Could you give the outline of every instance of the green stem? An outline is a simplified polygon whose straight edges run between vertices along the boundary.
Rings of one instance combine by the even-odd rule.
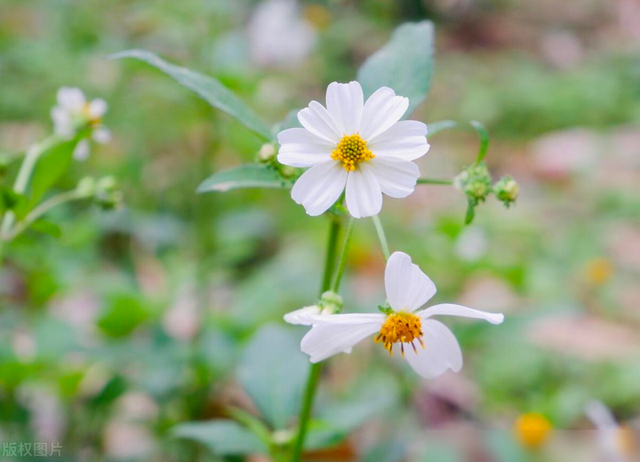
[[[322,287],[320,292],[324,292],[330,289],[334,291],[338,290],[346,261],[347,249],[353,229],[354,221],[353,217],[349,222],[344,238],[337,270],[332,284],[330,284],[331,278],[335,265],[336,246],[342,222],[338,219],[334,219],[330,226]],[[300,414],[298,434],[294,444],[291,461],[293,462],[300,462],[312,409],[316,391],[322,368],[322,363],[314,363],[310,368],[304,393],[301,412]]]
[[[7,241],[12,240],[27,229],[32,224],[43,215],[52,209],[62,204],[76,200],[86,199],[91,196],[81,193],[75,190],[71,190],[54,196],[45,201],[35,208],[21,221],[16,223],[16,225],[12,229],[2,236],[2,240]]]
[[[337,247],[337,243],[342,223],[339,218],[333,218],[330,225],[327,247],[327,252],[325,262],[323,277],[321,288],[321,294],[330,289],[333,272],[335,265]]]
[[[22,194],[25,192],[36,164],[43,152],[44,152],[60,141],[60,138],[56,135],[52,135],[37,144],[32,146],[26,153],[13,186],[14,193]],[[5,239],[4,236],[8,234],[15,220],[15,214],[11,211],[7,211],[4,216],[0,228],[0,255],[0,266],[2,263]]]
[[[338,292],[345,267],[348,248],[351,237],[353,230],[355,219],[354,218],[350,218],[345,234],[342,247],[337,269],[334,276],[333,282],[330,289],[334,292]]]
[[[417,180],[417,184],[421,184],[442,185],[451,185],[453,184],[453,180],[449,179],[440,179],[424,178],[420,178]]]
[[[388,244],[383,227],[380,220],[378,215],[374,215],[372,218],[381,247],[386,260],[388,260],[390,255]]]

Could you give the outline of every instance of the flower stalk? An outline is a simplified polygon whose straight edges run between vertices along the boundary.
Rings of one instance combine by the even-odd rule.
[[[353,230],[355,219],[351,218],[348,223],[340,253],[339,261],[334,276],[335,261],[337,249],[338,236],[343,222],[338,218],[334,218],[330,224],[321,294],[329,290],[337,293],[340,285],[346,262],[347,252]],[[300,415],[298,433],[294,443],[291,462],[300,462],[312,409],[316,391],[322,367],[322,363],[317,363],[311,365],[303,397],[303,401]]]
[[[385,259],[388,260],[390,255],[389,248],[384,230],[378,215],[372,216],[372,218],[376,231]]]

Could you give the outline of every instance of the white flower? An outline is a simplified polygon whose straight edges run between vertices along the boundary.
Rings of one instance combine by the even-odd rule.
[[[327,108],[315,101],[298,113],[298,119],[304,128],[291,128],[279,133],[278,140],[281,145],[278,156],[279,163],[295,167],[312,167],[302,175],[293,187],[292,194],[294,201],[304,206],[308,214],[314,216],[322,214],[334,204],[346,188],[346,205],[351,215],[356,218],[378,215],[382,205],[382,193],[395,198],[404,198],[412,193],[420,173],[418,167],[412,162],[426,153],[429,148],[426,125],[418,121],[399,121],[409,107],[409,98],[397,96],[393,90],[387,87],[380,88],[364,102],[362,87],[354,81],[347,84],[330,83],[326,95]]]
[[[101,144],[105,144],[111,140],[111,132],[102,125],[102,118],[107,110],[107,104],[104,100],[99,98],[91,101],[87,101],[82,91],[77,88],[61,87],[57,94],[57,105],[51,109],[51,113],[55,133],[67,138],[72,138],[80,128],[87,126],[91,129],[91,138]],[[89,153],[89,143],[88,139],[82,139],[77,145],[74,151],[74,158],[78,160],[85,160]]]
[[[596,401],[592,401],[587,406],[585,412],[587,416],[592,422],[598,431],[597,440],[599,450],[606,462],[624,462],[629,461],[633,450],[633,437],[628,428],[619,426],[611,412],[602,402]]]
[[[376,343],[380,343],[392,354],[394,345],[398,342],[402,354],[417,373],[423,377],[434,378],[450,369],[457,372],[461,369],[463,361],[459,344],[451,331],[443,324],[431,318],[436,315],[458,316],[485,320],[493,324],[501,324],[504,318],[502,314],[485,312],[453,304],[442,304],[418,311],[436,292],[436,286],[405,253],[396,252],[389,258],[385,273],[385,287],[389,304],[392,309],[386,314],[379,313],[363,314],[340,314],[325,316],[308,315],[296,317],[300,324],[312,325],[311,329],[301,341],[301,350],[310,356],[311,362],[316,363],[348,349],[377,332],[375,339]]]
[[[261,3],[256,9],[248,25],[248,34],[251,56],[254,62],[260,66],[266,66],[289,67],[294,66],[307,57],[314,50],[317,40],[317,35],[312,25],[301,17],[299,8],[295,0],[268,0]]]

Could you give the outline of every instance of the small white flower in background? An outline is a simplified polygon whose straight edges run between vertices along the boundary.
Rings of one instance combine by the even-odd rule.
[[[597,441],[599,450],[603,458],[604,462],[630,462],[634,451],[633,442],[633,435],[628,428],[620,426],[616,421],[610,410],[601,402],[597,401],[592,401],[586,406],[585,413],[597,429]]]
[[[326,92],[327,108],[315,101],[298,113],[298,119],[304,128],[293,128],[282,131],[278,136],[280,147],[278,158],[280,163],[294,167],[309,168],[298,180],[292,190],[292,197],[296,203],[302,204],[309,215],[316,216],[322,214],[334,204],[345,190],[346,205],[352,217],[359,218],[377,215],[382,208],[382,193],[395,198],[405,198],[413,192],[420,173],[417,165],[412,162],[423,155],[429,150],[426,125],[418,121],[399,121],[409,107],[409,98],[398,96],[388,87],[381,87],[364,102],[362,87],[354,81],[347,84],[331,83]]]
[[[292,67],[301,62],[314,50],[317,42],[317,34],[311,23],[302,18],[299,7],[296,0],[268,0],[261,3],[256,9],[248,24],[248,35],[251,57],[258,66]]]
[[[111,133],[102,123],[102,118],[107,112],[107,103],[100,98],[87,101],[82,91],[77,88],[61,87],[57,94],[57,105],[52,108],[51,113],[55,133],[64,137],[71,138],[75,136],[78,130],[86,126],[91,127],[91,139],[100,144],[107,144],[111,138]],[[88,139],[82,139],[75,148],[74,155],[75,160],[84,160],[89,156],[90,145]]]
[[[364,314],[306,315],[300,314],[297,318],[298,324],[312,325],[311,329],[301,341],[301,350],[310,356],[311,362],[315,363],[349,349],[364,339],[376,333],[375,342],[380,343],[392,354],[394,345],[398,342],[402,356],[406,358],[412,368],[422,377],[435,378],[450,369],[457,372],[461,369],[463,361],[459,344],[451,331],[444,324],[430,318],[437,315],[458,316],[485,320],[493,324],[501,324],[504,318],[503,314],[483,312],[455,304],[442,304],[418,311],[436,292],[436,286],[405,253],[396,252],[389,258],[385,273],[385,287],[389,304],[391,308],[386,314],[378,313]]]

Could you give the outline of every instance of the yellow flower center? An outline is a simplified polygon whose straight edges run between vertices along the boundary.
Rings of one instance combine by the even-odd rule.
[[[91,103],[87,102],[83,105],[82,110],[82,116],[87,119],[88,123],[92,128],[101,124],[101,120],[98,116],[98,118],[92,117],[90,104]]]
[[[404,357],[404,343],[410,344],[416,354],[417,350],[414,341],[417,340],[422,347],[425,347],[421,338],[423,334],[421,327],[421,321],[419,317],[411,313],[399,312],[401,313],[393,313],[388,316],[379,333],[375,338],[375,343],[382,343],[384,347],[388,350],[390,355],[392,355],[393,344],[400,343],[402,356]]]
[[[367,161],[375,157],[371,151],[367,149],[367,143],[357,134],[353,135],[346,135],[341,139],[336,148],[332,151],[331,158],[337,161],[341,161],[345,170],[349,171],[353,171],[360,162]]]
[[[524,447],[531,449],[536,449],[543,445],[547,439],[552,428],[550,421],[543,415],[535,413],[529,413],[520,416],[515,423],[514,430],[517,438]]]

